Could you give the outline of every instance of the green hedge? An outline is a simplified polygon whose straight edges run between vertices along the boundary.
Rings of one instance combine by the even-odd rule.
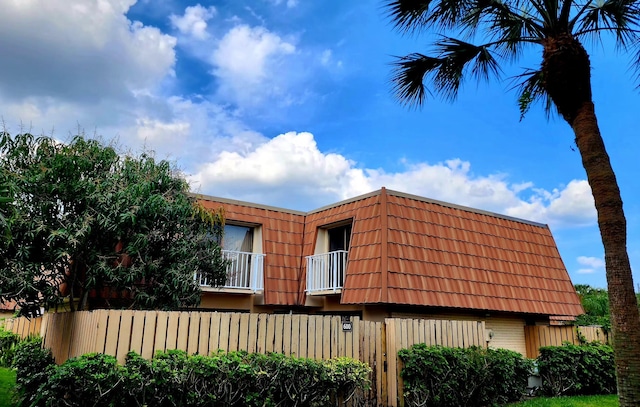
[[[132,351],[128,356],[124,366],[118,365],[114,357],[101,354],[89,354],[69,360],[60,366],[50,365],[44,367],[34,360],[33,365],[48,376],[34,391],[33,386],[22,389],[23,399],[29,402],[21,405],[34,407],[77,406],[186,406],[310,406],[324,406],[334,404],[349,398],[356,390],[368,388],[370,368],[364,363],[346,358],[318,361],[275,354],[262,355],[243,352],[216,353],[210,356],[193,355],[189,356],[183,351],[159,352],[152,360],[145,360]],[[18,375],[23,377],[33,375],[34,371],[19,368]]]
[[[424,344],[417,344],[408,349],[400,350],[399,356],[403,363],[401,374],[404,384],[404,397],[407,406],[436,406],[440,407],[477,406],[492,406],[520,400],[524,395],[527,385],[527,381],[533,366],[533,362],[512,351],[501,349],[485,349],[474,347],[466,349],[435,346],[428,347]]]
[[[540,347],[540,354],[537,360],[539,372],[543,382],[543,393],[553,396],[611,394],[617,392],[613,351],[610,346],[598,344],[576,345],[567,344],[557,347]]]
[[[31,337],[19,342],[15,349],[13,360],[12,367],[16,369],[16,383],[17,407],[43,405],[41,387],[48,382],[50,375],[56,367],[50,350],[42,348],[42,342],[40,337]]]
[[[11,365],[15,349],[15,348],[20,340],[19,336],[11,332],[4,329],[4,327],[0,326],[0,367],[10,367]]]

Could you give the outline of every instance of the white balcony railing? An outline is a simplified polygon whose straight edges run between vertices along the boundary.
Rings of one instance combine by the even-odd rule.
[[[313,293],[331,291],[335,292],[339,290],[343,287],[347,261],[348,252],[343,250],[326,253],[306,257],[307,263],[307,277],[306,292]]]
[[[226,250],[222,250],[222,256],[229,261],[227,272],[227,279],[224,285],[219,288],[236,289],[247,289],[255,292],[264,290],[263,266],[264,254],[243,252]],[[211,285],[204,276],[196,275],[196,279],[202,287],[208,287]]]

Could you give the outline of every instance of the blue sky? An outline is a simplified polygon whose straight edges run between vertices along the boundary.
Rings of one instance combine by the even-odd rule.
[[[63,141],[80,130],[109,139],[116,138],[119,144],[136,152],[145,146],[177,162],[197,192],[302,210],[307,210],[381,188],[388,188],[549,224],[573,282],[606,287],[603,253],[588,185],[569,126],[556,116],[548,121],[540,108],[535,108],[521,121],[509,78],[525,67],[536,67],[541,51],[533,48],[525,59],[503,69],[503,79],[486,84],[466,83],[454,104],[431,98],[422,110],[405,108],[393,97],[389,82],[391,57],[415,51],[427,52],[433,32],[407,37],[394,31],[379,1],[243,0],[214,1],[152,0],[16,0],[5,3],[0,18],[0,113],[9,132],[51,133]],[[640,262],[640,199],[635,182],[639,145],[635,112],[640,97],[627,59],[606,42],[588,45],[592,58],[594,99],[601,129],[620,183],[629,227],[629,251],[633,267]]]

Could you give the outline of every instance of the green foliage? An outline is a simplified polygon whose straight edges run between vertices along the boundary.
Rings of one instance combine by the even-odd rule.
[[[118,366],[113,357],[97,354],[91,354],[68,360],[62,365],[48,368],[48,380],[40,383],[38,388],[32,390],[34,406],[151,406],[157,407],[182,406],[188,407],[223,406],[254,406],[309,407],[330,405],[349,398],[356,390],[368,388],[370,369],[365,363],[344,358],[327,361],[318,361],[275,354],[264,355],[241,352],[219,352],[209,356],[195,355],[190,357],[183,351],[171,350],[166,352],[160,352],[151,360],[145,360],[134,352],[128,353],[125,366]]]
[[[616,382],[613,349],[606,345],[591,344],[580,346],[566,344],[559,347],[540,347],[540,354],[537,360],[539,371],[543,381],[543,392],[553,396],[611,394],[616,392]]]
[[[594,288],[588,285],[575,285],[575,288],[580,298],[585,314],[578,316],[576,324],[580,326],[598,325],[603,327],[604,330],[609,331],[611,326],[609,311],[609,302],[607,290],[598,288]]]
[[[41,388],[48,380],[51,373],[55,368],[54,360],[50,350],[42,348],[42,340],[38,337],[31,337],[24,340],[20,341],[16,347],[13,360],[13,368],[17,370],[16,379],[17,407],[22,407],[41,406],[43,402]]]
[[[16,374],[13,369],[5,368],[0,367],[0,406],[6,407],[13,406],[15,384]]]
[[[20,340],[19,336],[9,331],[7,331],[2,327],[0,325],[0,367],[10,367],[12,363],[16,347]]]
[[[403,349],[398,353],[404,365],[401,374],[404,381],[404,389],[405,401],[408,406],[491,406],[519,400],[524,396],[528,378],[533,366],[532,362],[516,352],[502,349],[484,349],[475,347],[466,349],[417,344],[408,349]]]
[[[49,137],[35,137],[29,134],[10,135],[3,132],[0,136],[0,185],[7,185],[19,199],[15,199],[7,222],[10,238],[0,241],[0,301],[16,300],[23,315],[36,315],[40,309],[58,306],[67,298],[80,299],[80,308],[89,305],[89,293],[94,292],[94,305],[146,309],[171,309],[198,304],[201,290],[193,277],[196,271],[215,284],[222,284],[226,277],[226,265],[215,237],[221,233],[222,213],[206,213],[189,194],[188,183],[168,161],[156,161],[148,152],[137,156],[121,154],[113,147],[78,136],[65,145]]]
[[[46,384],[39,387],[39,393],[43,396],[39,405],[48,407],[83,406],[108,407],[118,405],[124,405],[121,397],[115,398],[122,394],[122,389],[124,385],[124,376],[122,372],[122,367],[118,366],[115,357],[102,354],[88,354],[80,357],[70,359],[60,366],[52,370]]]
[[[509,407],[619,407],[619,403],[617,395],[607,395],[605,396],[585,396],[563,397],[552,398],[540,397],[514,404],[510,404]]]

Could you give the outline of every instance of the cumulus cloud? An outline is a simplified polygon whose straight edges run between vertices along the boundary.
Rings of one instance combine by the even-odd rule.
[[[287,89],[286,75],[275,74],[285,66],[286,57],[295,53],[297,49],[295,45],[263,27],[252,27],[242,24],[234,27],[224,35],[213,52],[210,60],[214,67],[213,73],[220,79],[219,93],[228,99],[243,105],[255,105],[262,102],[269,97],[285,96]]]
[[[174,15],[170,15],[170,21],[173,27],[177,29],[182,34],[191,36],[197,39],[202,40],[206,39],[210,36],[207,31],[207,21],[214,17],[216,13],[216,10],[213,6],[206,8],[198,4],[194,6],[190,6],[185,9],[184,15],[180,16]]]
[[[551,191],[547,191],[533,188],[534,194],[528,201],[523,201],[518,205],[508,209],[507,214],[521,218],[541,217],[545,219],[550,223],[581,225],[592,223],[596,216],[596,212],[591,190],[590,186],[586,180],[571,180],[567,186],[562,189],[555,189]]]
[[[3,61],[0,65],[0,77],[12,79],[0,81],[0,95],[17,99],[55,95],[57,99],[90,102],[107,98],[121,99],[133,97],[133,93],[156,86],[160,80],[172,72],[175,60],[175,38],[162,33],[159,29],[128,20],[124,15],[136,0],[105,0],[98,2],[89,2],[82,0],[50,0],[46,1],[13,1],[3,4],[3,10],[0,14],[0,48],[3,52]]]
[[[605,262],[601,258],[593,257],[579,256],[576,260],[583,268],[578,269],[577,273],[582,274],[590,274],[603,270],[605,266]]]
[[[583,181],[572,181],[563,189],[549,191],[533,188],[531,183],[510,183],[505,175],[499,174],[484,176],[472,174],[470,162],[455,159],[433,164],[424,163],[406,164],[403,170],[396,172],[388,172],[382,169],[363,168],[355,162],[340,154],[322,152],[318,147],[313,135],[309,133],[288,132],[271,139],[255,139],[256,144],[246,143],[244,150],[222,151],[211,161],[201,166],[191,178],[193,185],[204,193],[209,193],[297,209],[310,209],[378,189],[383,186],[392,189],[453,203],[497,212],[558,226],[594,224],[595,216],[593,206],[584,204]],[[525,193],[531,196],[522,198]]]

